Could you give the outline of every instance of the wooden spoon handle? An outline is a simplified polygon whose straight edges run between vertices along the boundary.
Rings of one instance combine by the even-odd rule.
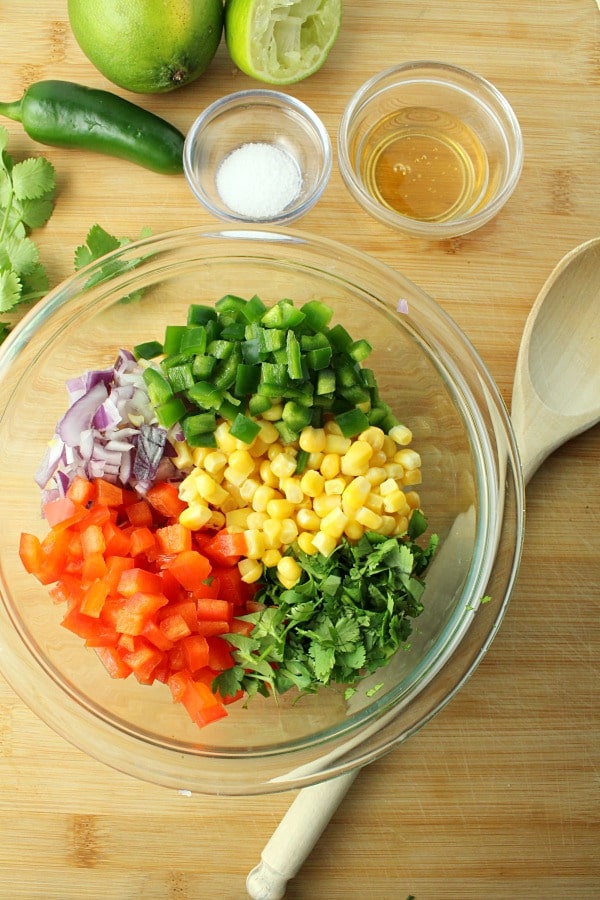
[[[249,873],[246,883],[247,892],[253,900],[279,900],[284,897],[287,882],[295,876],[312,850],[336,809],[360,771],[356,769],[328,781],[301,789],[263,850],[260,863]]]

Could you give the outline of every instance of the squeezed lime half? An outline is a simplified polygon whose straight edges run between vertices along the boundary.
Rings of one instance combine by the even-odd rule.
[[[341,26],[342,0],[227,0],[225,8],[225,39],[231,59],[242,72],[260,81],[277,85],[292,84],[310,76],[321,68],[338,36]]]

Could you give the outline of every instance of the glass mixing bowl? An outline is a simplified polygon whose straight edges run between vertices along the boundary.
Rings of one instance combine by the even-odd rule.
[[[433,300],[388,266],[337,243],[292,230],[239,228],[219,230],[187,229],[133,243],[74,275],[33,308],[0,348],[0,500],[3,524],[0,533],[0,670],[13,688],[42,720],[83,751],[125,773],[177,789],[214,794],[257,794],[302,787],[371,762],[414,733],[448,702],[481,660],[502,620],[516,576],[522,547],[524,490],[516,447],[507,413],[490,375],[463,333]],[[382,395],[413,432],[413,446],[421,453],[423,480],[418,489],[431,532],[439,534],[440,548],[428,572],[423,614],[417,619],[410,648],[399,651],[387,667],[364,681],[348,701],[341,686],[299,699],[287,694],[277,701],[261,697],[228,706],[229,716],[200,730],[192,724],[164,685],[142,686],[135,679],[111,680],[92,651],[59,624],[62,613],[51,601],[45,588],[23,570],[17,551],[21,531],[45,533],[34,475],[57,421],[66,409],[65,380],[88,369],[112,365],[118,348],[161,337],[166,324],[183,323],[189,302],[213,303],[226,292],[248,297],[256,293],[268,303],[285,296],[299,303],[316,297],[325,300],[353,334],[367,339],[375,349],[368,361],[378,377]],[[142,298],[123,300],[141,288]]]

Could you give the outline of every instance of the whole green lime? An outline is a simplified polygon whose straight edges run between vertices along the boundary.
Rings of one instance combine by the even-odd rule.
[[[118,86],[137,93],[162,93],[174,90],[196,79],[207,69],[217,50],[223,33],[223,0],[68,0],[68,15],[73,34],[84,54],[104,76]]]

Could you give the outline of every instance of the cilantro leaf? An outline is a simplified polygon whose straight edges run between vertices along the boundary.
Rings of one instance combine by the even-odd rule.
[[[11,309],[19,303],[21,298],[21,288],[22,286],[17,273],[9,269],[0,270],[0,311],[5,312]]]
[[[55,189],[55,170],[51,163],[44,157],[37,158],[30,158],[17,163],[13,166],[11,174],[12,186],[15,197],[19,200],[36,200],[49,196]]]

